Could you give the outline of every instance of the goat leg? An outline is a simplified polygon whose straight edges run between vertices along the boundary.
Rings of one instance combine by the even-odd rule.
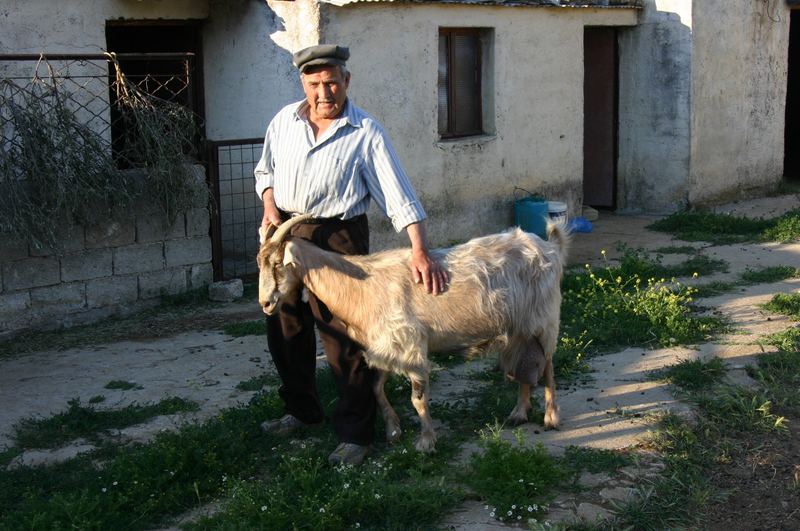
[[[427,374],[423,376],[411,376],[412,390],[412,403],[419,415],[421,427],[421,434],[415,446],[418,451],[425,453],[430,453],[435,451],[436,436],[433,426],[433,422],[428,409],[428,403],[429,383]]]
[[[528,384],[520,383],[519,386],[517,403],[506,421],[511,425],[514,426],[522,425],[528,422],[528,412],[531,407],[530,398],[531,400],[531,386]]]
[[[389,374],[387,371],[379,370],[378,375],[373,387],[373,391],[384,421],[387,443],[392,444],[399,440],[402,434],[400,423],[398,416],[389,402],[385,393],[385,384]]]
[[[547,359],[545,370],[545,380],[546,384],[544,389],[545,407],[544,425],[545,429],[554,429],[558,428],[559,421],[558,408],[555,401],[555,382],[554,369],[551,355]]]

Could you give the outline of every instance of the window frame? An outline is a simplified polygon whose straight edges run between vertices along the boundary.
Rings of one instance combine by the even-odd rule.
[[[485,28],[473,27],[439,27],[438,38],[446,37],[447,104],[447,131],[438,131],[438,120],[437,124],[437,131],[441,139],[446,140],[477,136],[486,134],[484,128],[484,108],[483,93],[484,75],[483,71],[484,65],[484,38]],[[455,131],[455,116],[453,111],[455,106],[455,88],[452,73],[455,56],[454,36],[470,36],[475,38],[476,61],[475,72],[477,92],[475,99],[477,103],[476,113],[477,129],[466,131]]]

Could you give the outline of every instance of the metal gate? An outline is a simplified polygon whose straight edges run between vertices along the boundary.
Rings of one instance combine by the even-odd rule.
[[[257,275],[256,255],[259,249],[258,230],[263,214],[263,205],[256,195],[253,171],[261,155],[264,140],[259,138],[213,142],[209,141],[209,173],[211,188],[215,198],[216,209],[212,217],[213,266],[215,280],[225,280],[239,278],[246,280],[254,279]]]

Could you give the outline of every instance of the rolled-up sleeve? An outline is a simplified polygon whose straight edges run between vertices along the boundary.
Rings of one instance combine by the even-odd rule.
[[[274,169],[272,153],[272,132],[273,126],[271,123],[266,132],[261,157],[254,170],[255,182],[255,190],[260,200],[264,192],[268,188],[274,187]]]
[[[372,198],[391,220],[394,227],[397,232],[409,225],[426,219],[426,214],[391,144],[383,131],[377,131],[369,145],[369,149],[363,169],[363,176]]]

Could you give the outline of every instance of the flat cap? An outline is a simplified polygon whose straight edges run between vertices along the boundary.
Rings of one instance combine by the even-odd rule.
[[[298,51],[293,54],[293,63],[299,69],[301,73],[311,66],[322,65],[334,65],[345,66],[346,60],[350,57],[349,48],[330,44],[319,45],[308,47]]]

